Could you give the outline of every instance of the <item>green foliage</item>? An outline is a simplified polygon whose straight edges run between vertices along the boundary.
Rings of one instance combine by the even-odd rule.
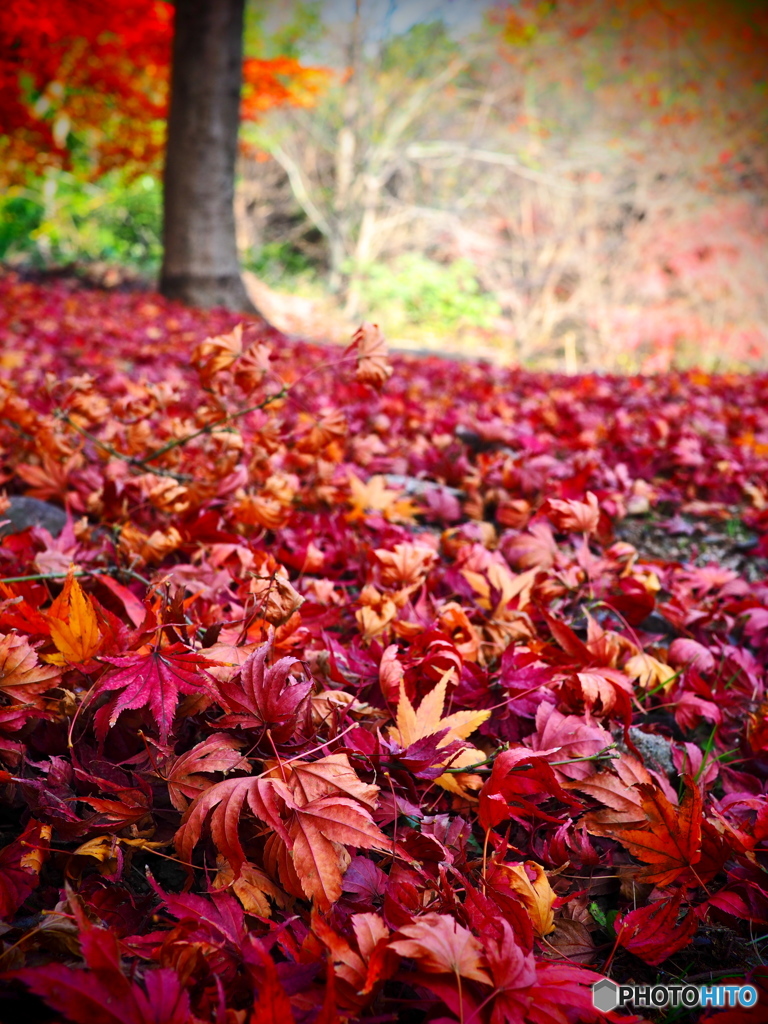
[[[369,268],[360,281],[359,292],[364,305],[370,310],[375,311],[390,331],[396,328],[413,325],[427,327],[437,332],[451,330],[463,325],[490,327],[494,318],[502,314],[496,298],[481,290],[474,265],[468,260],[460,259],[446,265],[437,262],[417,253],[410,253],[399,257],[390,265],[377,264]]]
[[[61,263],[113,262],[133,267],[143,272],[154,273],[159,265],[162,251],[161,242],[162,199],[160,182],[151,175],[130,179],[121,172],[111,172],[93,183],[62,171],[56,171],[28,181],[25,185],[11,188],[0,201],[0,259],[20,259],[37,266]]]
[[[432,75],[441,70],[448,61],[460,52],[460,45],[450,37],[445,23],[441,20],[414,24],[407,32],[397,35],[386,41],[381,53],[381,68],[382,72],[397,71],[406,73],[409,79],[416,80]]]
[[[323,35],[321,4],[315,0],[298,0],[284,9],[278,16],[278,24],[267,25],[266,5],[258,0],[251,0],[246,4],[244,42],[246,56],[258,55],[269,59],[282,56],[300,60],[305,51]],[[274,19],[275,12],[271,12]]]
[[[251,271],[271,287],[279,287],[289,291],[294,290],[301,280],[308,280],[315,277],[315,271],[312,263],[306,255],[289,243],[276,241],[268,243],[243,261],[245,268]]]

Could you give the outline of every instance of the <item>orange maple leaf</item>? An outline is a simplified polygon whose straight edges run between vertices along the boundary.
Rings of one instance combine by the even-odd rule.
[[[0,691],[7,694],[15,702],[37,704],[41,694],[57,685],[60,677],[60,671],[53,666],[40,664],[34,648],[26,638],[13,633],[4,636],[0,633]]]
[[[326,910],[341,896],[343,874],[351,861],[345,847],[350,846],[359,849],[391,849],[392,843],[378,828],[367,810],[349,798],[329,796],[316,799],[303,806],[293,803],[283,790],[287,805],[292,812],[288,827],[292,842],[291,852],[294,870],[307,897],[314,899],[320,908]],[[281,785],[276,782],[276,788],[280,791]]]
[[[259,868],[247,862],[241,866],[240,872],[237,876],[226,858],[219,855],[217,859],[217,872],[212,884],[213,890],[230,888],[242,905],[246,912],[267,918],[272,916],[271,901],[283,909],[288,904],[289,900],[285,893]]]
[[[658,787],[642,783],[636,786],[641,795],[642,808],[648,823],[644,828],[603,827],[602,834],[616,838],[633,856],[647,864],[638,874],[639,880],[661,887],[668,886],[684,872],[690,869],[696,878],[695,866],[702,858],[702,799],[700,790],[690,775],[682,775],[686,792],[679,806],[675,807]]]
[[[230,333],[208,338],[198,345],[192,356],[192,364],[197,368],[203,387],[210,387],[213,377],[223,370],[230,368],[242,353],[242,324],[238,324]]]
[[[90,660],[100,648],[102,641],[92,598],[84,593],[74,574],[75,566],[71,565],[62,591],[52,604],[47,616],[53,641],[60,653],[48,655],[46,660],[54,664],[83,664]]]
[[[203,825],[210,816],[210,832],[216,847],[227,858],[238,877],[246,858],[237,832],[245,804],[273,833],[266,842],[265,857],[279,872],[282,885],[289,893],[314,899],[320,909],[327,910],[341,895],[342,877],[351,859],[345,847],[364,849],[391,849],[392,842],[376,826],[368,809],[375,806],[378,788],[359,779],[344,754],[333,754],[313,762],[296,762],[274,766],[271,778],[251,777],[225,780],[206,789],[187,810],[174,840],[180,855],[187,861],[201,837]]]
[[[348,351],[355,352],[357,357],[356,376],[359,381],[369,384],[376,388],[380,388],[392,374],[394,368],[387,362],[387,347],[383,334],[378,325],[365,322],[358,328]]]
[[[355,1009],[358,1015],[361,1008],[367,1003],[377,983],[394,973],[394,957],[388,956],[387,948],[390,931],[386,924],[375,912],[353,914],[350,919],[356,942],[356,948],[344,936],[337,933],[317,913],[312,916],[312,931],[328,949],[333,960],[335,977],[350,988],[351,992],[342,987],[341,994],[345,1009]]]
[[[286,872],[294,883],[294,873],[305,895],[316,900],[318,906],[325,910],[341,896],[342,878],[350,858],[344,847],[349,846],[364,849],[390,849],[392,844],[373,822],[369,811],[376,807],[379,787],[363,782],[350,765],[346,754],[330,754],[314,762],[296,761],[273,769],[273,785],[290,813],[287,820],[293,872]],[[290,888],[289,881],[280,872],[283,882]],[[284,860],[278,857],[278,863],[285,866]],[[276,777],[283,774],[284,780]]]
[[[449,973],[491,985],[491,979],[482,965],[483,954],[479,940],[450,916],[436,913],[428,913],[414,922],[399,929],[399,934],[406,937],[390,943],[390,948],[401,955],[415,959],[424,971],[430,973]]]
[[[436,557],[435,551],[426,545],[417,543],[397,543],[392,550],[376,549],[374,553],[381,568],[381,579],[384,585],[401,589],[410,594],[423,583]]]
[[[167,782],[171,802],[177,810],[184,812],[190,802],[202,792],[212,786],[213,782],[200,773],[226,772],[237,770],[249,770],[250,763],[238,752],[245,742],[241,739],[223,734],[214,734],[181,755],[170,760],[158,774]]]
[[[595,532],[599,524],[600,510],[597,498],[592,492],[587,492],[585,502],[569,499],[565,500],[549,499],[547,505],[547,512],[548,516],[558,530],[567,531],[577,531],[590,534]]]
[[[345,797],[356,800],[372,809],[376,807],[379,789],[376,785],[363,783],[350,764],[347,755],[343,753],[334,753],[314,762],[297,760],[273,769],[272,775],[276,778],[285,773],[293,798],[297,803],[305,805],[313,800],[327,796]]]
[[[637,784],[653,785],[653,778],[638,759],[630,755],[624,754],[613,762],[610,769],[600,771],[582,780],[568,781],[563,784],[565,789],[574,789],[587,794],[605,806],[601,809],[588,812],[584,819],[588,831],[597,835],[604,835],[604,829],[619,826],[637,826],[643,823],[645,815],[642,805],[642,797]]]

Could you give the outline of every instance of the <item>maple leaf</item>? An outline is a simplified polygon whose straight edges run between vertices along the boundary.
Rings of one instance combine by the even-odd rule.
[[[350,992],[340,985],[340,994],[344,1001],[343,1009],[359,1012],[367,1003],[374,987],[392,973],[394,957],[387,957],[387,948],[390,931],[382,919],[375,913],[363,913],[352,915],[351,920],[357,949],[343,936],[335,931],[315,913],[312,920],[312,931],[328,949],[333,961],[336,978],[346,984]]]
[[[434,781],[444,773],[443,768],[446,761],[446,756],[450,757],[461,752],[463,744],[455,741],[447,746],[440,747],[440,741],[444,738],[445,729],[417,740],[406,748],[401,748],[398,743],[381,737],[382,750],[386,753],[388,767],[391,758],[392,766],[401,767],[416,777]]]
[[[348,522],[352,522],[364,518],[368,512],[380,512],[391,522],[411,522],[420,509],[408,498],[401,498],[401,490],[387,489],[386,478],[382,475],[371,476],[366,483],[351,472],[348,477],[352,510],[347,515]]]
[[[462,568],[461,573],[479,596],[478,605],[491,611],[493,619],[504,618],[509,602],[517,597],[517,611],[522,610],[529,604],[533,586],[538,576],[539,570],[534,567],[514,576],[505,565],[491,560],[482,573]],[[495,607],[492,599],[493,594],[499,595]]]
[[[376,806],[379,790],[376,785],[365,783],[361,780],[350,764],[347,754],[342,753],[328,755],[313,762],[297,760],[285,764],[280,768],[273,769],[272,775],[276,778],[283,772],[287,773],[288,785],[292,799],[299,805],[306,804],[321,797],[330,796],[343,796],[358,801],[373,810]]]
[[[391,850],[393,844],[374,823],[369,812],[355,801],[345,797],[331,796],[321,797],[303,805],[295,804],[283,789],[287,806],[292,812],[288,825],[291,842],[290,848],[295,872],[307,897],[315,899],[320,908],[327,909],[341,896],[343,873],[349,863],[349,857],[344,848]]]
[[[594,533],[598,528],[600,516],[600,510],[597,498],[591,491],[586,494],[586,502],[569,499],[568,500],[548,499],[546,506],[547,515],[557,530],[565,531],[576,531],[588,534]]]
[[[189,750],[164,765],[160,775],[167,783],[171,802],[179,811],[184,812],[191,801],[213,784],[211,780],[204,777],[201,773],[224,772],[250,768],[249,762],[239,752],[243,744],[243,740],[217,732]]]
[[[39,873],[46,856],[52,830],[50,825],[31,820],[16,840],[0,850],[0,919],[11,920],[17,911],[39,883]]]
[[[239,836],[239,825],[246,800],[253,814],[278,834],[289,847],[292,842],[281,817],[272,780],[256,777],[246,777],[226,780],[214,784],[197,797],[186,811],[181,825],[174,838],[175,845],[182,859],[189,862],[195,847],[200,840],[204,824],[210,816],[211,836],[218,850],[230,863],[237,874],[246,858]]]
[[[51,606],[47,615],[51,635],[60,655],[49,655],[47,660],[59,664],[83,664],[90,660],[100,648],[102,640],[92,599],[84,593],[74,574],[75,567],[71,564],[63,589]]]
[[[510,563],[523,570],[534,568],[541,569],[548,569],[557,564],[561,556],[550,526],[546,521],[532,523],[528,526],[527,531],[511,538],[504,544],[504,552]]]
[[[291,679],[295,667],[301,664],[296,658],[286,657],[267,667],[266,661],[273,649],[274,631],[270,640],[251,654],[233,679],[220,684],[221,701],[229,713],[218,723],[225,727],[258,728],[263,731],[268,729],[276,743],[282,743],[293,735],[301,712],[306,703],[313,684],[310,677],[301,682]]]
[[[279,626],[289,620],[291,616],[303,603],[304,599],[291,584],[284,567],[270,559],[261,566],[261,570],[250,579],[249,589],[255,600],[263,618],[274,626]]]
[[[356,376],[359,381],[380,388],[392,374],[393,368],[387,361],[387,349],[385,339],[378,325],[365,322],[357,330],[347,352],[355,352],[357,359]]]
[[[401,683],[396,715],[396,725],[388,728],[388,735],[404,748],[408,748],[418,740],[443,732],[442,736],[437,745],[439,749],[455,741],[463,741],[490,717],[491,711],[485,710],[457,712],[442,718],[446,695],[447,681],[445,676],[422,700],[419,709],[415,711],[405,692],[405,684]],[[482,781],[479,776],[461,772],[455,775],[444,773],[436,778],[436,783],[446,789],[461,795],[467,795],[467,790],[480,788]],[[462,743],[463,749],[449,759],[451,768],[463,768],[484,761],[483,753],[470,744]]]
[[[599,726],[575,715],[564,715],[550,704],[541,703],[538,708],[536,714],[537,731],[529,738],[531,748],[546,759],[562,761],[579,757],[590,757],[611,746],[614,742],[611,734]],[[593,772],[593,766],[588,762],[578,762],[569,764],[559,764],[556,768],[556,774],[560,774],[572,779],[585,778]]]
[[[617,919],[614,924],[618,943],[652,966],[656,966],[690,943],[699,923],[696,915],[691,909],[679,923],[678,919],[683,893],[682,888],[675,896],[636,909]]]
[[[646,652],[641,651],[628,659],[622,668],[630,678],[636,680],[641,687],[646,688],[661,686],[665,691],[669,689],[675,681],[677,673],[672,668]]]
[[[638,879],[662,887],[667,886],[689,869],[696,879],[695,866],[702,858],[702,799],[700,790],[690,775],[682,775],[682,780],[687,790],[679,806],[675,808],[658,787],[642,783],[637,785],[647,823],[644,829],[635,829],[614,825],[600,825],[600,833],[615,838],[634,856],[648,866],[639,870]],[[593,826],[589,831],[597,831]]]
[[[40,664],[35,649],[25,637],[11,633],[6,635],[0,634],[0,690],[15,701],[40,705],[39,696],[59,684],[60,674],[59,668]]]
[[[487,965],[496,991],[491,1018],[492,1024],[522,1024],[530,1002],[530,988],[536,981],[536,967],[532,953],[524,951],[516,940],[514,932],[508,921],[501,917],[493,920],[500,935],[486,933],[483,942]]]
[[[630,680],[624,673],[614,669],[602,667],[594,667],[577,672],[564,681],[560,691],[564,695],[576,694],[591,713],[598,706],[600,715],[608,715],[615,709],[629,725],[631,718],[631,699],[634,693]]]
[[[253,814],[272,829],[290,855],[292,874],[282,880],[290,890],[298,877],[302,893],[317,900],[319,906],[327,908],[341,896],[341,880],[349,859],[344,846],[366,849],[391,849],[391,841],[374,824],[367,806],[374,806],[378,788],[362,782],[351,768],[345,755],[336,754],[311,763],[295,762],[284,767],[287,781],[277,778],[248,778],[229,780],[215,784],[196,799],[187,812],[175,840],[180,856],[188,861],[201,835],[203,825],[210,814],[211,835],[216,846],[238,873],[246,858],[238,834],[239,821],[246,800]],[[284,858],[281,878],[287,870]]]
[[[214,890],[208,898],[189,892],[176,893],[164,892],[148,871],[147,878],[152,888],[160,899],[165,910],[180,922],[190,924],[195,935],[209,943],[226,944],[235,948],[241,948],[247,933],[247,929],[243,909],[229,893],[221,890]]]
[[[646,819],[638,783],[653,786],[654,780],[643,764],[631,755],[623,754],[614,760],[609,770],[602,770],[584,779],[565,783],[564,787],[585,793],[604,805],[603,809],[588,812],[584,819],[588,829],[594,834],[601,834],[602,827],[617,824],[640,824]]]
[[[371,585],[366,585],[361,591],[359,597],[362,607],[357,611],[355,616],[364,639],[369,640],[383,632],[396,618],[398,613],[398,606],[389,595],[381,593]]]
[[[242,324],[237,324],[232,331],[226,334],[208,338],[197,346],[192,355],[192,365],[197,368],[203,386],[209,388],[215,375],[226,369],[230,368],[242,354]]]
[[[519,896],[531,919],[535,934],[541,938],[555,929],[553,907],[556,897],[552,889],[544,869],[537,862],[528,860],[523,864],[502,863],[498,867],[499,871],[503,872],[511,889]]]
[[[344,414],[341,410],[335,409],[319,417],[312,425],[306,433],[300,435],[295,442],[299,451],[312,453],[319,452],[328,447],[334,440],[338,440],[344,437],[348,430],[348,424]]]
[[[202,670],[208,660],[190,650],[181,642],[162,648],[157,648],[145,654],[138,652],[118,657],[106,657],[102,659],[116,667],[117,671],[108,673],[100,679],[92,691],[94,695],[117,690],[123,691],[98,711],[95,717],[98,738],[103,742],[107,729],[115,725],[120,714],[126,710],[147,707],[157,725],[161,742],[166,743],[172,727],[179,694],[193,695],[216,694],[215,682]]]
[[[390,948],[399,954],[417,960],[421,969],[428,973],[449,973],[490,985],[492,981],[483,964],[483,952],[479,940],[450,916],[436,913],[428,913],[419,918],[412,924],[402,926],[397,933],[406,937],[390,942]]]
[[[421,585],[426,577],[436,557],[434,550],[425,545],[413,543],[401,543],[395,545],[394,550],[378,549],[373,552],[381,566],[381,580],[384,585],[403,589],[409,594]]]
[[[313,762],[295,761],[283,767],[287,779],[273,778],[275,789],[283,799],[288,815],[286,822],[289,838],[287,846],[291,854],[291,871],[284,877],[286,861],[277,857],[282,866],[281,877],[287,886],[297,877],[303,894],[316,900],[320,907],[327,908],[341,896],[342,876],[350,860],[344,846],[351,846],[361,849],[391,849],[392,843],[374,823],[369,810],[376,806],[378,787],[363,782],[352,769],[345,754],[332,754]]]
[[[713,672],[716,666],[716,659],[711,650],[693,639],[678,637],[670,645],[668,653],[670,665],[677,667],[693,665],[703,676]]]
[[[491,774],[484,784],[479,796],[479,819],[484,828],[489,829],[508,819],[512,818],[524,824],[536,819],[554,822],[560,820],[539,807],[539,803],[551,797],[578,807],[578,802],[573,800],[558,781],[553,769],[542,757],[534,756],[524,749],[503,751],[495,758]]]
[[[268,918],[273,914],[269,900],[273,901],[278,907],[283,908],[288,905],[289,900],[285,893],[259,868],[249,863],[241,864],[238,876],[224,857],[217,857],[217,873],[211,885],[214,890],[230,887],[246,912],[252,914]]]

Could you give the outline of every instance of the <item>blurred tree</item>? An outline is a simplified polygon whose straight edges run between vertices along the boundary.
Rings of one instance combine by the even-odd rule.
[[[160,0],[128,0],[106,4],[93,0],[18,0],[0,7],[0,177],[8,186],[55,167],[74,167],[93,178],[114,167],[157,172],[165,149],[174,6]],[[246,301],[237,268],[231,207],[241,78],[245,78],[242,115],[252,119],[278,103],[308,104],[325,79],[320,69],[304,68],[293,57],[242,60],[243,0],[179,0],[175,6],[180,30],[173,49],[175,63],[168,148],[166,246],[163,286],[168,293],[194,304],[240,306]]]
[[[412,163],[407,147],[425,133],[425,125],[438,118],[464,123],[465,112],[477,104],[474,89],[471,98],[461,97],[461,111],[457,105],[457,82],[467,75],[480,54],[488,54],[488,44],[460,46],[448,33],[442,21],[415,24],[403,34],[377,37],[367,20],[365,4],[356,0],[353,18],[330,40],[344,69],[334,87],[328,89],[310,116],[295,108],[288,117],[261,122],[252,133],[258,145],[266,149],[285,171],[296,201],[327,244],[330,286],[345,304],[348,316],[357,312],[360,278],[367,268],[386,251],[390,233],[422,216],[417,204],[397,202],[397,190]]]
[[[167,152],[164,175],[164,255],[159,288],[164,295],[193,305],[247,309],[252,308],[240,275],[234,223],[234,180],[242,77],[244,0],[176,0]]]
[[[518,95],[508,94],[499,110],[506,125],[507,143],[488,148],[511,150],[541,181],[517,182],[515,203],[502,183],[504,155],[498,154],[495,172],[500,186],[487,212],[496,216],[495,237],[509,239],[504,252],[484,272],[486,287],[501,286],[502,278],[520,283],[507,295],[523,346],[535,346],[556,335],[591,363],[624,369],[636,363],[661,370],[687,349],[687,357],[714,367],[722,357],[752,362],[768,355],[765,243],[768,226],[768,112],[764,97],[768,86],[768,10],[762,0],[613,0],[562,0],[549,5],[525,0],[494,9],[509,77],[519,81]]]

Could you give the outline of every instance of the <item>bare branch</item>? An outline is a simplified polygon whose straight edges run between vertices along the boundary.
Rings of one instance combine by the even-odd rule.
[[[597,198],[614,199],[609,193],[595,189],[587,185],[574,183],[524,166],[511,154],[478,149],[461,143],[435,140],[428,142],[410,144],[405,150],[405,155],[412,160],[427,160],[451,157],[457,162],[468,159],[509,168],[516,175],[531,181],[544,184],[553,189],[569,194],[591,195]]]

